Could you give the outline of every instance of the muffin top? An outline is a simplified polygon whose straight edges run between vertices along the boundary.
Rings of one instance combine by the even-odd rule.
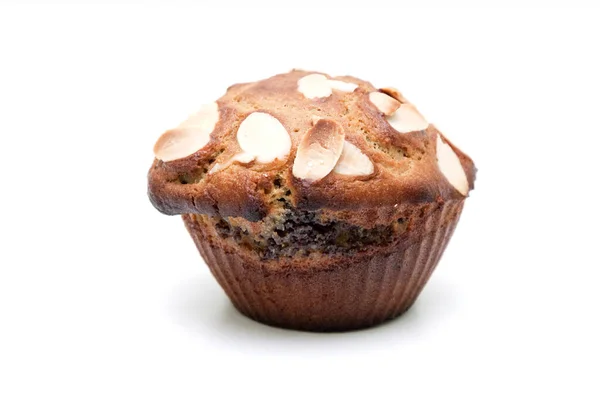
[[[334,212],[376,210],[380,213],[405,205],[463,200],[473,187],[476,169],[471,159],[459,150],[419,113],[415,107],[394,88],[377,89],[369,83],[349,76],[333,77],[322,73],[294,70],[257,82],[232,85],[220,99],[203,107],[178,126],[164,133],[154,147],[155,159],[148,175],[150,200],[159,211],[166,214],[204,214],[225,217],[241,217],[249,221],[258,221],[284,207],[309,210],[327,210]]]

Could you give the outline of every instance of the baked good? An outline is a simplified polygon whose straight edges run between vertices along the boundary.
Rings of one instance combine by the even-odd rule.
[[[336,331],[364,328],[398,316],[414,303],[438,262],[454,230],[469,191],[473,188],[476,170],[472,161],[423,118],[414,106],[393,88],[377,89],[368,82],[348,76],[334,77],[315,72],[296,70],[257,82],[232,85],[218,101],[205,106],[177,127],[162,134],[154,149],[156,157],[148,175],[148,197],[161,213],[183,216],[184,223],[213,275],[239,311],[260,322],[280,327],[318,331]]]

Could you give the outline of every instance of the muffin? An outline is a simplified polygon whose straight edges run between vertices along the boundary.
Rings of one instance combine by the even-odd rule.
[[[246,316],[271,326],[313,331],[341,331],[368,327],[399,316],[414,303],[436,266],[458,222],[466,196],[473,187],[476,170],[471,159],[454,146],[395,88],[376,88],[368,82],[348,76],[334,78],[322,73],[295,70],[257,82],[232,85],[220,99],[203,107],[178,126],[164,133],[154,146],[155,159],[148,175],[148,194],[153,205],[163,214],[180,215],[206,264],[235,307]]]

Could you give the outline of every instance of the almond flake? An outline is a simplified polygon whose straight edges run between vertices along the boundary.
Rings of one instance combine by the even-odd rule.
[[[329,84],[326,76],[321,74],[310,74],[298,80],[298,89],[306,98],[311,99],[327,97],[332,94],[332,90]]]
[[[344,139],[345,135],[342,127],[336,121],[325,119],[321,119],[308,131],[299,144],[292,171],[293,175],[308,182],[318,181],[328,175],[333,169],[337,163],[341,155],[344,145]]]
[[[360,149],[348,141],[345,141],[341,155],[334,169],[334,172],[344,175],[359,176],[369,175],[373,173],[374,167],[369,157],[362,153]]]
[[[427,129],[429,124],[424,118],[416,109],[412,104],[405,103],[401,105],[395,113],[387,117],[387,119],[391,126],[397,131],[401,133],[405,133]]]
[[[210,136],[214,129],[219,119],[219,112],[217,103],[213,102],[204,106],[196,113],[191,116],[176,128],[167,131],[158,139],[154,147],[154,154],[157,159],[167,162],[187,157],[206,146],[210,140]]]
[[[380,112],[387,116],[392,115],[401,105],[401,103],[392,97],[386,94],[379,92],[370,92],[369,95],[369,99],[373,105],[375,105]]]
[[[237,140],[244,154],[239,156],[238,162],[249,162],[253,160],[264,164],[272,162],[277,159],[284,160],[288,155],[291,148],[291,140],[288,132],[279,120],[269,114],[261,112],[253,112],[244,119],[240,125],[237,132]]]
[[[462,195],[466,196],[469,190],[469,185],[467,177],[459,158],[449,145],[443,141],[440,135],[438,135],[437,140],[436,153],[438,166],[443,175],[444,175],[450,184],[459,191]]]

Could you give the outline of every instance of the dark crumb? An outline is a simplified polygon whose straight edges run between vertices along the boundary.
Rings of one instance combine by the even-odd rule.
[[[292,257],[296,255],[307,255],[313,252],[328,254],[338,253],[351,254],[358,251],[365,246],[382,245],[390,244],[397,235],[403,233],[406,228],[406,223],[402,220],[388,226],[378,226],[371,229],[367,229],[344,222],[336,221],[322,221],[317,212],[286,209],[282,217],[272,222],[273,229],[263,232],[255,237],[238,226],[231,225],[226,219],[213,218],[212,221],[218,234],[223,238],[230,238],[240,245],[250,248],[259,253],[262,259],[275,259],[281,257]]]

